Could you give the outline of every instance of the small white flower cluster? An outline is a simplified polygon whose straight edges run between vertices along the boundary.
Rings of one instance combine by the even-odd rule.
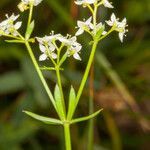
[[[37,37],[38,43],[39,41],[39,46],[42,53],[39,58],[40,61],[43,61],[50,57],[53,59],[56,59],[57,57],[57,52],[58,48],[56,44],[56,42],[60,42],[62,44],[67,47],[67,55],[68,57],[73,56],[75,59],[80,60],[82,59],[80,58],[79,54],[82,47],[77,41],[77,39],[74,35],[74,37],[68,36],[65,37],[60,34],[55,34],[52,32],[50,36],[46,36],[42,38]]]
[[[94,36],[99,30],[99,29],[103,27],[104,25],[101,23],[96,24],[94,28],[94,26],[92,22],[92,17],[91,17],[85,21],[77,21],[77,25],[79,29],[78,30],[76,33],[76,36],[80,35],[85,31],[93,34]],[[128,32],[127,28],[126,30],[127,25],[127,21],[125,17],[120,23],[119,21],[118,17],[117,19],[114,13],[112,13],[111,18],[109,21],[106,21],[107,24],[112,27],[115,31],[119,32],[119,38],[122,43],[123,41],[123,37],[124,37],[126,32]],[[91,4],[103,5],[106,7],[110,8],[114,8],[111,3],[107,0],[78,0],[74,2],[78,5],[83,5],[81,6],[85,7]],[[103,35],[107,34],[106,30],[105,32],[104,30],[102,34]]]
[[[74,2],[76,3],[75,4],[79,5],[83,5],[83,7],[85,7],[89,4],[91,4],[98,3],[98,2],[106,7],[111,8],[113,8],[112,4],[107,0],[100,0],[102,1],[98,0],[78,0]]]
[[[127,25],[127,21],[125,17],[120,23],[119,21],[118,17],[117,19],[114,13],[112,13],[111,18],[108,22],[107,20],[106,22],[108,25],[113,27],[114,25],[114,27],[117,32],[119,32],[119,38],[121,41],[122,43],[123,41],[123,37],[124,37],[126,32],[127,32],[129,31],[125,28],[129,25]]]
[[[10,35],[17,36],[18,34],[17,30],[21,27],[22,23],[21,21],[17,22],[14,24],[14,22],[18,19],[19,15],[15,16],[13,13],[10,17],[6,14],[7,19],[1,22],[0,25],[0,35],[5,35],[3,34],[7,35],[12,34]]]
[[[89,32],[90,32],[94,35],[95,34],[94,31],[94,26],[92,22],[92,17],[89,18],[85,21],[77,21],[77,25],[78,27],[76,28],[79,28],[75,35],[78,36],[84,33],[84,31]],[[96,32],[101,28],[103,27],[102,23],[100,23],[96,25]],[[103,31],[102,35],[104,35],[108,32],[105,31]]]
[[[36,6],[42,2],[42,0],[21,0],[21,1],[18,5],[18,7],[20,10],[22,12],[28,9],[30,4],[34,5],[35,6]]]
[[[21,0],[24,4],[28,5],[32,3],[33,3],[34,6],[36,6],[42,2],[42,0]]]

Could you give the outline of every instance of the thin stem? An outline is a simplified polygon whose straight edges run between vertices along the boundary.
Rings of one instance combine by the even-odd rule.
[[[32,19],[33,9],[34,5],[33,7],[33,2],[31,5],[30,3],[29,15],[28,19],[27,28],[27,30],[30,25]]]
[[[64,124],[64,128],[65,142],[66,150],[71,150],[72,149],[71,146],[71,142],[70,129],[70,125],[68,124]]]
[[[93,13],[94,11],[92,7],[88,4],[87,6],[93,15]]]
[[[56,68],[56,72],[58,84],[60,91],[62,102],[64,115],[66,118],[66,109],[65,104],[63,91],[62,86],[61,79],[59,66],[57,67]]]
[[[16,39],[19,40],[20,40],[20,37],[17,37],[12,35],[2,34],[3,36]]]
[[[95,52],[97,47],[98,41],[99,40],[93,37],[93,44],[91,52],[88,63],[86,67],[85,72],[80,85],[76,98],[76,101],[75,106],[73,112],[72,116],[73,115],[75,111],[78,104],[79,100],[81,96],[86,82],[88,77],[91,66],[94,59]],[[98,8],[96,3],[94,6],[93,21],[94,28],[94,32],[96,32],[96,26],[97,14],[97,10]]]
[[[94,80],[94,62],[91,67],[90,74],[90,87],[89,94],[90,92],[89,97],[89,114],[92,114],[94,111],[94,102],[93,104],[94,96],[94,85],[93,87],[94,83],[93,84]],[[88,150],[93,150],[94,142],[94,118],[93,118],[89,120],[89,124],[88,137]]]
[[[68,55],[68,53],[66,52],[61,59],[58,65],[59,65],[59,67],[63,64],[66,59]]]
[[[26,42],[25,40],[25,44],[29,54],[31,58],[37,72],[44,87],[53,105],[56,111],[58,112],[57,109],[55,102],[55,101],[51,92],[44,78],[39,66],[33,53],[30,45],[27,40]]]
[[[104,3],[102,2],[101,2],[97,4],[98,7]]]
[[[98,42],[97,40],[94,40],[94,44],[93,44],[91,53],[89,59],[88,64],[87,64],[85,72],[80,85],[77,95],[76,100],[75,106],[73,112],[75,111],[78,104],[80,98],[83,91],[83,89],[87,80],[91,66],[93,61],[94,57]]]
[[[100,41],[106,37],[111,33],[114,31],[114,25],[106,34],[99,38],[99,42]]]
[[[52,62],[55,67],[57,65],[53,58],[51,56],[48,46],[46,46],[46,51],[48,56]]]
[[[97,10],[98,8],[96,4],[95,3],[94,8],[93,19],[94,31],[94,35],[96,31],[96,27],[97,17]]]
[[[24,38],[16,29],[16,31],[21,39],[24,40]]]

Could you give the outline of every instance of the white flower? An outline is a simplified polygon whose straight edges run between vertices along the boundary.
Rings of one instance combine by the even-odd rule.
[[[56,40],[60,40],[58,39],[62,37],[62,35],[60,34],[54,34],[54,32],[53,30],[50,34],[50,36],[48,36],[48,38],[51,42],[55,42]]]
[[[86,22],[82,21],[77,21],[77,25],[79,29],[78,30],[75,35],[77,36],[82,34],[84,31],[88,30],[93,29],[93,24],[91,23],[92,19],[92,17],[90,17],[90,18],[85,21]]]
[[[119,38],[121,42],[123,42],[123,38],[125,35],[125,33],[129,30],[126,29],[127,25],[127,21],[125,17],[122,21],[123,22],[119,22],[119,21],[118,17],[117,19],[114,13],[111,15],[111,20],[105,22],[108,24],[108,25],[113,27],[114,25],[114,31],[115,29],[118,33],[119,31]]]
[[[72,54],[74,58],[78,60],[82,60],[81,59],[78,53],[80,53],[80,52],[82,48],[81,44],[78,43],[77,40],[76,36],[71,37],[69,34],[67,37],[63,37],[63,36],[59,38],[58,38],[60,42],[61,42],[66,46],[68,47],[68,52],[67,50],[68,57],[72,56]]]
[[[13,13],[10,17],[6,14],[7,19],[1,22],[0,25],[0,31],[2,35],[3,33],[8,35],[11,34],[15,36],[17,36],[18,35],[17,30],[21,27],[22,23],[23,22],[16,22],[14,25],[14,21],[16,21],[18,19],[19,15],[16,15],[16,17]]]
[[[81,60],[81,58],[78,53],[80,53],[80,52],[82,48],[81,44],[80,44],[75,40],[77,40],[76,36],[73,37],[69,39],[69,40],[71,44],[69,49],[68,50],[68,56],[73,55],[74,58],[78,60]]]
[[[110,2],[107,0],[103,0],[103,5],[108,8],[114,8],[111,3],[112,2]]]
[[[54,53],[55,49],[56,49],[54,45],[51,43],[50,36],[46,36],[42,38],[37,38],[39,37],[35,38],[38,40],[39,44],[40,51],[44,54],[42,54],[40,55],[39,60],[39,61],[43,61],[46,60],[49,56],[49,55],[54,59],[58,58],[57,57],[57,54]]]
[[[84,5],[84,6],[88,4],[93,4],[98,0],[78,0],[74,2],[76,3],[74,4],[80,5]]]
[[[124,34],[129,31],[126,29],[127,23],[127,21],[125,17],[122,21],[123,22],[119,22],[118,24],[119,38],[121,41],[122,43],[123,41],[123,37],[127,35]]]
[[[40,3],[43,1],[42,0],[21,0],[24,4],[29,5],[31,3],[35,4],[33,5],[36,6]]]
[[[109,26],[113,26],[118,24],[118,20],[120,19],[116,18],[116,17],[114,13],[112,13],[111,18],[108,22],[107,20],[106,22]]]

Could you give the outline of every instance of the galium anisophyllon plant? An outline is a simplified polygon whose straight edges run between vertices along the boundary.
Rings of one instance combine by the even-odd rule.
[[[92,63],[93,62],[96,49],[99,42],[106,37],[112,32],[114,31],[118,32],[121,43],[127,31],[126,27],[127,25],[126,17],[120,22],[113,12],[109,20],[104,22],[98,22],[97,19],[98,8],[103,6],[109,8],[113,8],[112,3],[107,0],[76,0],[74,4],[84,6],[82,7],[90,10],[91,16],[87,19],[82,20],[84,21],[77,21],[77,30],[74,36],[68,35],[64,36],[60,34],[55,34],[53,30],[50,34],[43,37],[31,37],[35,25],[33,19],[32,21],[33,8],[42,2],[42,0],[20,0],[22,1],[17,5],[21,12],[29,10],[29,14],[26,31],[24,36],[18,31],[21,27],[23,21],[17,21],[19,15],[12,14],[10,17],[6,14],[6,19],[0,23],[0,35],[11,39],[5,41],[7,42],[16,43],[20,43],[25,44],[27,50],[33,63],[35,68],[52,104],[58,115],[58,119],[38,115],[34,113],[28,111],[24,111],[25,113],[34,118],[45,123],[55,125],[60,125],[64,127],[64,131],[65,139],[66,150],[71,150],[71,146],[70,125],[79,122],[87,120],[93,118],[101,112],[101,109],[94,113],[88,116],[74,119],[73,117],[82,94],[85,84],[87,80]],[[72,57],[77,60],[81,61],[80,53],[82,49],[82,45],[77,42],[77,37],[85,32],[87,32],[91,37],[91,41],[89,42],[92,46],[90,54],[84,74],[77,93],[71,85],[69,96],[69,102],[67,107],[66,102],[64,95],[62,84],[60,71],[64,70],[63,68],[63,64],[68,58]],[[56,72],[57,79],[57,83],[53,94],[48,86],[46,81],[42,73],[43,70],[52,70]],[[30,43],[38,43],[41,54],[37,61],[34,54]],[[46,66],[40,67],[39,63],[42,61],[50,61],[53,66]],[[110,29],[106,32],[105,28],[106,25],[110,26]]]

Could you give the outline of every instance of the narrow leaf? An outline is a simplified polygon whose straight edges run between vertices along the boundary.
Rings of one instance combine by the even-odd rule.
[[[33,20],[30,25],[27,29],[25,37],[27,41],[29,39],[33,31],[35,25]]]
[[[76,95],[75,92],[74,88],[71,86],[69,97],[69,104],[67,118],[69,120],[71,120],[73,115],[75,104]]]
[[[24,43],[24,41],[22,40],[4,40],[8,43]]]
[[[83,117],[75,119],[72,120],[71,123],[72,124],[84,121],[91,119],[98,115],[103,109],[101,109],[92,114],[88,116]]]
[[[63,109],[63,106],[61,96],[60,90],[58,85],[56,84],[54,92],[54,96],[56,103],[57,108],[59,112],[59,115],[63,117],[64,119],[65,117]]]
[[[45,124],[59,125],[63,124],[60,120],[53,118],[52,118],[41,116],[37,114],[27,111],[22,111],[31,117],[42,122],[47,123]]]

